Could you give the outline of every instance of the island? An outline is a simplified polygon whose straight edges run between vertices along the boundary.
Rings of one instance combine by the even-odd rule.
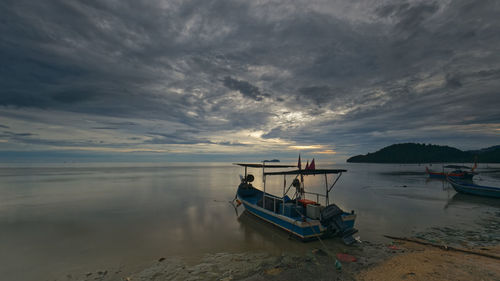
[[[454,147],[430,144],[408,143],[392,144],[373,153],[369,153],[365,155],[359,155],[351,157],[346,161],[350,163],[457,163],[472,162],[476,161],[482,163],[500,163],[500,145],[498,145],[482,149],[476,150],[463,151]]]

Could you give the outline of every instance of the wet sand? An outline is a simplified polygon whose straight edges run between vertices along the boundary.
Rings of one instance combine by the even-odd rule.
[[[56,280],[63,281],[77,280],[86,281],[99,280],[106,281],[123,280],[127,281],[186,280],[244,280],[249,281],[272,280],[282,281],[305,280],[341,280],[360,281],[415,280],[429,281],[440,280],[500,280],[500,212],[492,211],[483,219],[476,221],[476,231],[465,230],[461,226],[451,227],[431,227],[424,231],[416,233],[410,239],[427,245],[396,239],[383,238],[383,243],[378,239],[371,241],[366,240],[351,246],[341,246],[337,243],[319,243],[313,244],[303,243],[303,245],[314,245],[307,251],[301,253],[293,252],[284,252],[280,254],[273,252],[251,252],[206,254],[200,259],[188,259],[184,257],[160,257],[156,260],[137,268],[106,269],[74,275],[68,275]],[[342,260],[339,254],[354,257],[355,261]],[[460,252],[455,249],[477,253],[477,254]],[[296,242],[289,237],[289,244]]]
[[[368,242],[352,247],[345,248],[358,260],[354,262],[341,262],[340,269],[336,260],[336,254],[327,254],[324,250],[314,249],[306,255],[284,254],[277,256],[264,253],[241,253],[237,254],[221,253],[207,255],[200,261],[193,263],[177,258],[161,258],[142,270],[129,274],[119,271],[114,272],[106,270],[86,273],[79,276],[66,276],[65,280],[78,280],[87,281],[96,280],[109,281],[113,280],[142,281],[167,280],[244,280],[249,281],[272,280],[353,280],[360,281],[395,280],[500,280],[500,259],[469,254],[408,242],[395,241],[383,244],[376,244]],[[477,251],[500,257],[500,246],[476,248]]]
[[[265,253],[241,253],[237,254],[221,253],[206,255],[199,263],[191,264],[181,259],[172,258],[156,261],[146,268],[131,274],[125,274],[104,270],[82,274],[78,276],[68,276],[60,280],[83,280],[87,281],[96,280],[110,281],[115,280],[126,280],[130,281],[137,280],[145,281],[162,280],[243,280],[251,281],[264,280],[354,280],[354,274],[361,268],[359,263],[343,264],[341,270],[336,269],[334,258],[329,257],[322,251],[312,252],[304,257],[294,254],[284,254],[276,256]]]
[[[500,224],[498,220],[500,213],[494,211],[489,218],[477,222],[477,231],[472,233],[457,227],[432,227],[409,238],[413,242],[400,239],[389,239],[385,237],[383,243],[378,240],[366,241],[349,246],[327,243],[316,243],[317,248],[311,246],[310,250],[301,253],[293,252],[284,252],[280,254],[268,252],[253,252],[205,254],[201,259],[189,259],[185,257],[160,257],[156,260],[136,268],[110,268],[74,275],[68,275],[56,280],[65,281],[77,280],[86,281],[122,281],[193,280],[244,280],[249,281],[272,280],[280,281],[327,280],[369,281],[412,280],[432,281],[443,280],[500,280]],[[346,255],[356,261],[345,260]],[[289,243],[294,244],[293,238],[289,237]]]

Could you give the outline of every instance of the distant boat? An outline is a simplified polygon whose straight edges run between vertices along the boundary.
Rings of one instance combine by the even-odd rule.
[[[456,191],[462,193],[489,197],[500,198],[500,187],[483,186],[472,183],[472,181],[459,181],[455,179],[449,178],[448,177],[448,181],[453,187]]]
[[[427,166],[426,168],[426,172],[429,176],[430,178],[434,178],[445,179],[448,177],[456,179],[469,180],[471,180],[475,174],[472,170],[474,170],[471,168],[466,166],[450,165],[446,165],[448,166],[444,166],[444,168],[455,169],[454,171],[448,172],[442,171],[444,172],[436,172],[430,171]],[[469,169],[472,171],[471,172],[463,170],[461,169]]]
[[[337,236],[342,237],[344,243],[349,245],[356,242],[352,235],[358,231],[354,227],[356,216],[355,211],[345,212],[336,205],[329,203],[329,193],[345,170],[322,169],[306,170],[299,169],[275,172],[265,172],[266,168],[289,168],[297,166],[277,165],[234,163],[245,168],[245,174],[242,178],[237,190],[237,197],[238,203],[242,203],[247,211],[261,219],[274,225],[292,234],[302,240],[307,240]],[[327,182],[327,174],[338,174],[335,180],[330,187],[326,181],[325,194],[304,191],[303,177],[310,175],[324,175]],[[276,196],[266,192],[266,176],[283,176],[284,182],[282,196]],[[263,190],[255,188],[252,184],[254,176],[247,173],[247,168],[263,168]],[[286,175],[296,176],[287,187]],[[320,197],[324,199],[326,206],[319,204]],[[286,194],[291,190],[293,194],[291,198]],[[306,194],[311,198],[306,200]]]

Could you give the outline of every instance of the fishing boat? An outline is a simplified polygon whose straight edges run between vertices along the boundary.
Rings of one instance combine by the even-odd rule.
[[[452,165],[448,165],[443,167],[444,168],[454,169],[453,171],[449,172],[436,172],[430,171],[427,166],[426,168],[426,172],[429,176],[431,178],[445,179],[448,177],[456,179],[469,180],[471,180],[474,175],[475,175],[474,170],[475,169],[467,166]],[[472,170],[470,172],[462,169],[468,169]]]
[[[249,213],[286,231],[303,241],[337,236],[341,237],[344,243],[349,245],[355,242],[353,236],[358,230],[353,227],[356,217],[354,211],[346,212],[334,204],[330,204],[330,193],[340,177],[347,170],[337,169],[298,169],[269,172],[265,169],[280,168],[291,168],[296,166],[269,164],[264,163],[259,164],[233,163],[244,168],[244,176],[241,176],[241,182],[238,187],[236,197],[238,204],[242,204]],[[323,175],[325,182],[325,194],[305,191],[303,176]],[[283,176],[283,192],[281,197],[266,192],[266,179],[270,176]],[[248,173],[248,168],[262,168],[263,191],[253,186],[254,176]],[[337,176],[331,185],[328,184],[328,177],[331,173]],[[287,186],[287,178],[291,176],[295,178]],[[320,204],[320,197],[325,201],[324,205]],[[288,192],[293,195],[289,197]]]
[[[448,181],[457,192],[468,194],[483,196],[489,197],[500,198],[500,187],[483,186],[472,183],[472,181],[459,181],[455,179],[453,179],[449,177]]]

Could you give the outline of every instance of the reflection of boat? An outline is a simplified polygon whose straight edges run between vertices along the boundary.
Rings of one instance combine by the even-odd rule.
[[[448,165],[443,167],[444,168],[449,168],[454,169],[453,171],[449,172],[433,172],[428,169],[428,167],[426,167],[426,172],[429,176],[430,178],[445,179],[448,177],[456,179],[466,179],[470,180],[476,174],[472,171],[475,169],[465,166],[452,165]],[[471,172],[463,170],[461,169],[471,169]]]
[[[483,196],[500,198],[500,188],[498,187],[494,187],[478,185],[475,184],[470,181],[458,181],[454,179],[450,178],[448,178],[448,180],[455,190],[458,192],[475,195]]]
[[[479,206],[498,207],[499,203],[497,199],[495,198],[484,197],[476,196],[472,196],[468,194],[460,193],[455,193],[448,201],[446,204],[445,208],[447,208],[451,206],[465,206],[470,205],[475,206]]]
[[[349,213],[342,211],[336,204],[329,204],[329,193],[345,170],[323,169],[294,170],[274,172],[266,172],[265,168],[288,168],[296,166],[281,165],[249,164],[237,163],[236,165],[245,167],[245,175],[241,180],[237,193],[237,198],[245,207],[247,211],[263,220],[281,228],[303,240],[336,236],[341,236],[345,244],[351,244],[356,240],[351,236],[358,231],[353,227],[356,216],[353,211]],[[303,177],[310,175],[324,175],[326,186],[324,194],[309,192],[305,192]],[[266,176],[284,176],[283,194],[281,197],[266,193]],[[247,173],[247,168],[263,168],[263,192],[252,185],[254,179],[253,175]],[[327,174],[334,174],[338,175],[332,185],[328,185]],[[286,183],[287,175],[295,176],[288,188]],[[318,203],[320,196],[326,202],[325,207]],[[295,188],[291,199],[287,194],[292,187]],[[306,195],[314,196],[316,200],[306,199]]]
[[[283,241],[288,240],[288,234],[280,229],[274,227],[270,227],[267,222],[264,221],[249,212],[250,211],[245,210],[237,218],[240,226],[242,230],[245,234],[245,240],[255,240],[262,241],[264,240],[273,242]]]

